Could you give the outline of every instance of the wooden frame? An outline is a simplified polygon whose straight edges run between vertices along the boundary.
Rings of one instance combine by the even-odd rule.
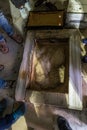
[[[78,110],[82,110],[83,109],[83,105],[82,88],[82,84],[81,69],[80,52],[80,37],[78,32],[75,28],[75,30],[71,30],[55,31],[43,31],[37,32],[39,31],[32,33],[34,32],[29,32],[27,33],[27,37],[25,43],[23,58],[20,69],[17,83],[16,87],[15,96],[16,100],[23,100],[26,98],[28,98],[32,103],[37,104],[44,104],[53,105],[61,107],[69,108]],[[49,92],[35,91],[31,91],[27,89],[27,91],[26,92],[26,87],[28,86],[30,81],[29,80],[29,69],[31,61],[32,54],[34,47],[34,39],[41,38],[53,38],[55,35],[55,38],[70,38],[69,45],[69,83],[69,93]]]
[[[27,29],[31,30],[35,29],[33,30],[38,29],[50,29],[63,28],[65,20],[65,11],[64,10],[61,10],[57,11],[53,11],[55,12],[48,11],[44,12],[46,11],[35,11],[37,12],[33,11],[30,11],[28,20],[27,25],[27,27],[26,25]]]

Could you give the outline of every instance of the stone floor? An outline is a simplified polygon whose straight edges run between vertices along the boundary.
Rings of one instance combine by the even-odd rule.
[[[7,44],[9,48],[9,53],[5,54],[2,54],[0,51],[0,64],[2,64],[6,67],[5,68],[4,70],[0,72],[0,77],[1,77],[7,80],[16,80],[17,78],[18,73],[21,60],[23,51],[23,45],[19,45],[14,41],[10,38],[9,38],[5,32],[2,31],[4,30],[0,30],[0,33],[4,33],[3,34],[7,41]],[[9,1],[7,0],[6,1],[4,5],[3,6],[3,1],[1,0],[0,2],[0,6],[3,8],[1,8],[8,19],[9,21],[12,25],[15,31],[19,33],[21,31],[16,27],[15,26],[15,22],[18,27],[17,23],[18,23],[19,25],[18,21],[21,17],[20,16],[17,20],[17,17],[15,21],[14,18],[15,20],[15,16],[12,15],[12,18],[11,15],[11,11],[10,13],[11,9],[9,3]],[[18,17],[18,13],[17,10],[14,14],[16,14]],[[20,25],[20,29],[21,27],[23,25]],[[14,5],[13,8],[14,12],[16,9],[14,11]]]
[[[0,78],[1,78],[5,79],[8,83],[9,88],[8,89],[0,90],[0,99],[2,99],[2,97],[8,98],[9,102],[8,107],[5,113],[5,114],[7,113],[11,113],[12,111],[12,106],[14,99],[14,94],[15,90],[16,82],[18,75],[19,70],[22,57],[23,51],[23,45],[24,43],[20,45],[18,44],[10,38],[8,36],[0,27],[0,33],[6,38],[8,47],[9,47],[9,52],[6,54],[2,54],[0,51],[0,64],[3,64],[5,66],[4,70],[0,72]],[[7,18],[12,25],[15,31],[21,34],[22,36],[24,31],[22,31],[23,20],[20,16],[19,10],[14,7],[9,1],[10,0],[5,0],[5,2],[2,1],[4,0],[0,0],[0,9],[3,10],[4,13]],[[16,130],[20,129],[22,130],[24,130],[25,129],[23,126],[22,129],[21,128],[21,127],[17,126]],[[26,124],[22,125],[25,126],[25,125]],[[13,99],[10,98],[12,97]],[[13,127],[12,130],[14,129]],[[19,25],[20,23],[20,27]]]

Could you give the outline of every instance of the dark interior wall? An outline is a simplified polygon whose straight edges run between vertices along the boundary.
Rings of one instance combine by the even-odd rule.
[[[9,0],[3,0],[5,1],[1,0],[0,1],[0,10],[2,10],[7,17],[10,18],[11,18],[11,14],[10,9]]]

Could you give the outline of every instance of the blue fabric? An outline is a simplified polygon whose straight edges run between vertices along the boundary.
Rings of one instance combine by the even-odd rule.
[[[87,44],[87,38],[83,39],[82,38],[82,42],[85,44]]]
[[[9,36],[13,35],[14,32],[13,31],[12,27],[8,22],[8,21],[5,16],[4,16],[2,12],[0,12],[0,26]],[[2,35],[0,33],[0,38],[2,38]]]
[[[6,115],[5,117],[1,117],[2,113],[3,113],[7,106],[7,101],[8,100],[4,99],[0,101],[0,130],[4,130],[10,127],[15,121],[15,120],[12,114]]]
[[[4,39],[3,35],[0,34],[0,41],[4,41]]]
[[[13,114],[13,116],[15,120],[19,119],[19,117],[24,115],[25,111],[25,104],[23,102],[19,107]]]
[[[0,89],[3,89],[7,87],[7,82],[4,80],[0,78]]]
[[[7,107],[7,101],[8,100],[4,99],[0,101],[0,117],[2,117],[4,111]]]
[[[25,104],[24,103],[20,105],[16,111],[10,114],[5,116],[5,117],[0,118],[0,130],[4,130],[10,128],[8,127],[12,127],[10,126],[17,121],[23,114],[24,116],[25,110]],[[1,105],[1,104],[0,103],[0,105]]]
[[[14,118],[12,114],[7,115],[5,117],[1,118],[0,119],[0,130],[4,130],[9,128],[9,126],[10,128],[12,124],[15,123],[16,120]]]

